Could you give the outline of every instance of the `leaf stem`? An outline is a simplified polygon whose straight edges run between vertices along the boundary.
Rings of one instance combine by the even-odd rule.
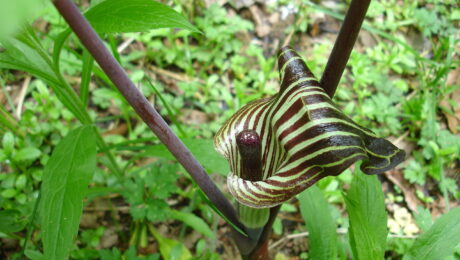
[[[328,95],[332,98],[334,95],[344,70],[349,58],[364,19],[371,0],[352,0],[344,21],[342,25],[325,69],[321,79],[320,84],[325,90]]]
[[[107,75],[137,113],[188,172],[197,183],[216,208],[226,216],[228,220],[241,227],[243,227],[238,220],[234,208],[219,189],[212,181],[205,171],[203,167],[196,159],[182,142],[173,132],[164,120],[143,95],[129,78],[127,74],[118,63],[104,45],[101,39],[71,0],[55,0],[53,3],[58,11],[64,18],[76,35],[91,54],[102,69]]]

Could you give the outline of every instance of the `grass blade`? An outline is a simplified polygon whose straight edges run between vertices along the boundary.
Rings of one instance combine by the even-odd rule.
[[[83,206],[82,200],[86,194],[88,184],[95,170],[96,164],[96,144],[94,134],[94,130],[89,126],[82,126],[72,131],[57,145],[44,170],[42,189],[42,202],[40,210],[42,218],[42,233],[45,259],[66,259],[71,248],[73,240],[77,233]]]
[[[355,259],[383,259],[386,245],[387,232],[387,214],[385,210],[384,195],[380,183],[375,175],[365,175],[356,169],[352,182],[351,187],[348,193],[345,197],[346,206],[350,221],[349,234],[351,248]],[[356,168],[359,169],[358,165]]]
[[[181,125],[178,121],[176,115],[172,110],[172,109],[169,105],[164,98],[162,94],[153,84],[149,78],[147,78],[147,80],[150,86],[158,97],[167,111],[170,118],[177,127],[178,131],[180,132],[181,138],[186,138],[188,137],[184,130],[182,129]]]
[[[21,132],[17,126],[17,122],[15,118],[12,117],[4,107],[3,104],[0,104],[0,134],[4,134],[5,132],[9,131],[13,132],[16,136],[21,136],[22,138],[25,134]]]
[[[229,224],[238,232],[242,235],[246,237],[248,237],[248,236],[238,225],[234,223],[223,214],[208,198],[204,192],[200,189],[198,189],[198,193],[203,200],[213,209],[215,213],[219,215],[221,217]]]
[[[71,32],[70,28],[67,28],[67,29],[61,32],[54,41],[53,56],[53,64],[55,65],[57,73],[58,72],[60,72],[60,58],[61,52],[63,48],[65,42],[70,35],[72,31]]]
[[[91,77],[92,69],[94,64],[94,60],[90,54],[86,49],[84,49],[83,53],[82,62],[83,60],[81,77],[80,94],[80,98],[82,102],[85,106],[88,104],[89,88]]]
[[[315,185],[307,189],[298,196],[300,204],[300,210],[308,231],[309,233],[309,255],[311,259],[328,260],[337,258],[337,242],[336,225],[330,213],[327,202],[319,188]]]
[[[444,259],[453,253],[456,246],[460,245],[460,207],[457,207],[439,218],[435,222],[428,231],[416,239],[408,255],[408,259]]]
[[[171,210],[171,218],[174,219],[178,220],[184,223],[199,232],[208,237],[212,239],[215,239],[216,237],[214,233],[205,221],[192,213],[174,210]]]

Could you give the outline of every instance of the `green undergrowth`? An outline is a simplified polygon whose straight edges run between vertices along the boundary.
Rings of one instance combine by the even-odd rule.
[[[220,254],[229,249],[218,240],[225,236],[222,223],[186,172],[139,118],[81,45],[51,4],[47,3],[39,12],[41,18],[31,26],[18,31],[15,37],[0,38],[1,134],[0,161],[0,258],[21,259],[24,255],[32,259],[54,259],[43,253],[44,246],[57,254],[69,254],[71,259],[224,259]],[[460,149],[459,86],[458,75],[460,44],[460,8],[456,1],[372,1],[360,38],[334,98],[339,107],[355,121],[407,151],[407,160],[388,175],[370,177],[351,169],[336,177],[328,177],[300,195],[300,203],[294,200],[284,205],[273,227],[273,242],[293,233],[309,232],[308,240],[301,237],[304,248],[279,250],[278,257],[298,256],[302,259],[416,259],[460,258],[460,249],[454,244],[459,227],[452,224],[458,215]],[[113,8],[110,4],[87,14],[133,81],[222,188],[229,170],[227,162],[214,151],[212,138],[224,121],[249,101],[275,94],[278,89],[276,50],[288,35],[292,35],[290,44],[303,56],[316,76],[320,77],[337,32],[331,29],[340,22],[350,1],[339,1],[327,7],[308,1],[280,1],[265,5],[265,12],[293,13],[291,22],[261,38],[256,34],[258,27],[248,10],[197,1],[198,8],[179,0],[164,2],[188,18],[174,16],[175,24],[155,25],[145,16],[145,23],[131,24],[104,18],[104,8]],[[45,214],[58,208],[72,215],[67,220],[74,224],[68,231]],[[79,176],[80,167],[65,164],[73,161],[94,171],[91,176]],[[51,176],[60,176],[60,169],[67,169],[69,183],[57,183]],[[52,242],[56,236],[41,231],[45,229],[65,237],[59,245]],[[435,239],[437,232],[450,239],[451,243]],[[292,219],[304,218],[305,222],[287,223]],[[49,192],[47,184],[63,193]],[[372,196],[381,204],[364,201]],[[78,154],[80,145],[87,148],[86,153]],[[74,211],[66,211],[68,204],[76,205]],[[131,4],[144,4],[143,0],[134,0]],[[435,244],[437,249],[427,250],[429,244]],[[324,212],[325,218],[311,212]],[[58,252],[61,247],[69,248],[66,252]],[[368,190],[356,188],[359,183]],[[155,5],[152,10],[165,10]],[[116,5],[124,1],[110,0]],[[312,32],[319,26],[320,33]]]

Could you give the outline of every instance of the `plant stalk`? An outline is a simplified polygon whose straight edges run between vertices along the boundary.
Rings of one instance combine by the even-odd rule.
[[[173,132],[164,120],[143,95],[129,78],[127,74],[107,49],[98,35],[80,12],[76,5],[70,0],[55,0],[53,3],[58,11],[62,15],[73,31],[90,53],[102,69],[142,119],[166,146],[168,149],[187,171],[196,182],[216,208],[230,221],[239,227],[243,228],[236,215],[234,208],[219,189],[212,181],[205,171],[203,167],[195,158],[183,143]]]
[[[268,244],[271,228],[277,215],[280,205],[269,209],[258,209],[252,208],[242,205],[238,205],[240,218],[242,222],[246,227],[246,231],[249,237],[244,237],[237,232],[233,232],[233,238],[239,249],[244,260],[269,260]],[[254,130],[244,130],[236,136],[236,140],[241,160],[240,159],[241,168],[240,177],[246,180],[255,181],[259,181],[263,179],[262,168],[262,149],[260,137]],[[248,216],[243,215],[249,213],[254,212]],[[254,217],[257,219],[248,219],[248,217]]]
[[[371,0],[352,0],[341,28],[329,58],[320,82],[320,84],[331,98],[334,96],[336,90],[355,43]]]

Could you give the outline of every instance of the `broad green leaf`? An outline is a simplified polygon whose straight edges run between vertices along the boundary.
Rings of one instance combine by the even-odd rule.
[[[183,212],[181,211],[171,210],[171,218],[178,220],[184,223],[206,236],[212,239],[215,239],[215,235],[206,223],[200,218],[191,213]]]
[[[455,248],[460,244],[460,207],[457,207],[436,220],[429,230],[416,239],[408,255],[409,259],[425,260],[436,259],[442,259],[454,253]]]
[[[170,259],[185,260],[193,258],[190,252],[183,244],[176,240],[170,239],[163,236],[155,229],[153,225],[149,224],[149,229],[152,234],[155,238],[159,245],[160,252],[163,259]]]
[[[349,229],[349,236],[351,248],[355,259],[383,259],[386,245],[387,233],[387,214],[385,210],[384,195],[380,183],[375,175],[369,176],[362,173],[357,165],[349,192],[345,197],[346,207],[349,217],[350,226]]]
[[[38,12],[45,7],[46,0],[17,0],[13,1],[9,0],[0,0],[0,40],[8,38],[16,31],[20,29],[21,25],[28,20],[34,19]]]
[[[106,0],[88,10],[85,15],[95,29],[101,33],[139,32],[146,31],[153,29],[164,28],[178,28],[198,32],[200,31],[192,25],[181,15],[166,5],[150,0]]]
[[[315,185],[298,194],[298,199],[300,203],[300,210],[308,231],[309,233],[309,255],[311,259],[323,259],[328,260],[337,258],[337,242],[336,225],[330,213],[327,202],[319,188]]]
[[[27,223],[26,219],[25,218],[21,218],[22,215],[20,211],[14,210],[4,210],[0,211],[0,232],[7,233],[19,232],[20,231],[24,228]]]
[[[42,200],[40,209],[42,220],[42,235],[45,259],[66,259],[71,248],[75,237],[77,233],[83,206],[83,199],[87,192],[88,184],[95,170],[96,162],[96,141],[94,135],[94,131],[91,126],[82,126],[70,132],[59,144],[58,144],[44,169],[42,188]]]
[[[14,156],[14,160],[18,162],[28,161],[32,161],[36,159],[41,155],[41,151],[38,149],[34,147],[27,147],[20,149]]]
[[[213,140],[207,139],[196,139],[188,138],[182,140],[192,153],[203,166],[212,173],[219,173],[225,175],[229,172],[228,164],[224,157],[217,153],[214,148]],[[174,160],[174,157],[164,145],[155,145],[150,147],[145,151],[144,156],[153,156],[171,160]]]
[[[16,196],[18,192],[17,191],[16,189],[12,188],[8,188],[1,191],[3,192],[0,193],[2,197],[7,198],[12,198]]]

